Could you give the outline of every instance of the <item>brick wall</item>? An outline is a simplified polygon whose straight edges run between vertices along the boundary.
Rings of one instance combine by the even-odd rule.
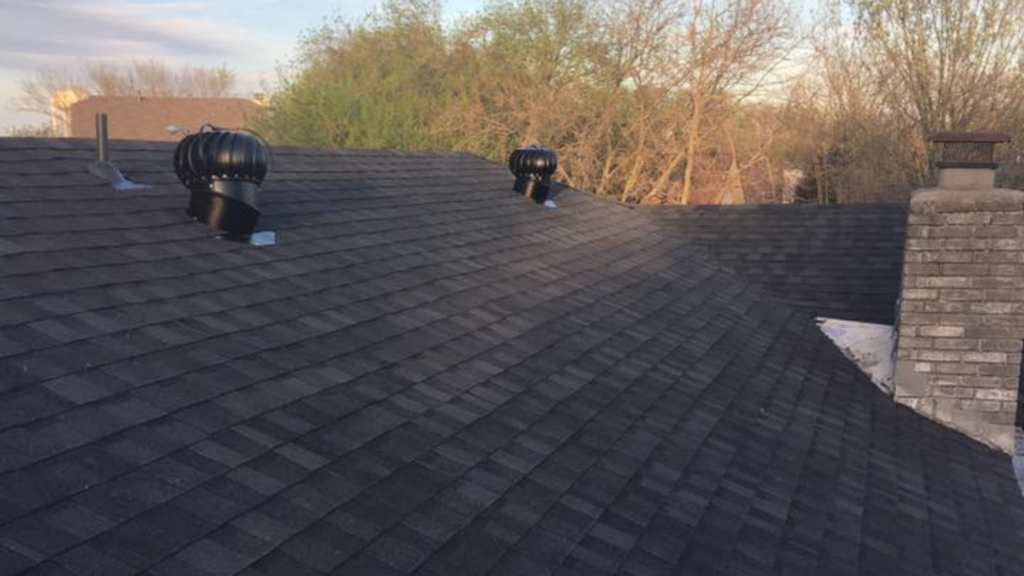
[[[998,189],[977,191],[924,190],[917,192],[911,200],[904,267],[895,381],[895,398],[924,414],[1007,451],[1013,450],[1024,323],[1024,192]]]

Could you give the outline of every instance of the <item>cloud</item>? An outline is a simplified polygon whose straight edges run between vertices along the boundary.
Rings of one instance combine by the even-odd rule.
[[[229,60],[245,56],[253,44],[265,43],[260,34],[226,22],[216,22],[204,18],[204,10],[208,5],[201,2],[136,3],[124,1],[97,1],[86,3],[69,0],[9,0],[0,4],[0,37],[6,38],[0,54],[0,67],[29,70],[45,65],[63,66],[74,60],[150,58],[155,57],[170,61]]]

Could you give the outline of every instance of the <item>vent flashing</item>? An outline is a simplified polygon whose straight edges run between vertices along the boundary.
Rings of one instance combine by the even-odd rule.
[[[88,164],[87,171],[91,174],[110,183],[117,191],[124,191],[150,188],[149,185],[134,182],[126,178],[116,166],[109,159],[108,146],[109,142],[108,133],[108,118],[106,113],[96,113],[96,160]]]
[[[260,231],[252,234],[249,238],[249,244],[258,247],[277,245],[276,232],[274,231]]]

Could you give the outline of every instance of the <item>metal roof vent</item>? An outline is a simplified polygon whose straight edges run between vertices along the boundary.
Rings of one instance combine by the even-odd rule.
[[[117,190],[122,191],[151,188],[149,185],[134,182],[125,177],[118,167],[109,160],[109,152],[108,117],[106,113],[96,113],[96,160],[88,164],[87,169],[89,173],[110,183]]]
[[[932,137],[932,142],[941,145],[941,157],[935,164],[938,171],[938,187],[943,189],[960,190],[984,190],[994,188],[998,164],[995,159],[995,145],[1011,142],[1010,138],[1007,134],[984,132],[939,132]]]
[[[179,143],[174,155],[174,170],[179,179],[191,192],[187,213],[197,220],[224,232],[226,238],[248,240],[257,225],[260,215],[257,203],[258,190],[268,172],[269,150],[262,140],[252,133],[204,126],[198,133],[185,136]]]
[[[516,178],[514,186],[514,190],[540,204],[546,204],[550,191],[551,177],[557,169],[557,156],[552,150],[542,147],[531,147],[523,149],[518,149],[511,153],[508,164],[511,172]]]

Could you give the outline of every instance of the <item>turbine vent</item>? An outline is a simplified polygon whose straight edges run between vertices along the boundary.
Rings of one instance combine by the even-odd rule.
[[[557,169],[557,156],[552,150],[542,147],[528,147],[530,148],[518,149],[511,153],[508,164],[510,170],[515,177],[514,190],[540,204],[544,204],[550,193],[551,178]]]
[[[269,149],[257,136],[249,132],[219,129],[205,126],[198,133],[185,136],[179,143],[175,151],[173,163],[176,176],[191,191],[187,213],[195,219],[224,232],[227,238],[247,239],[253,232],[261,215],[257,200],[259,188],[268,173]]]

